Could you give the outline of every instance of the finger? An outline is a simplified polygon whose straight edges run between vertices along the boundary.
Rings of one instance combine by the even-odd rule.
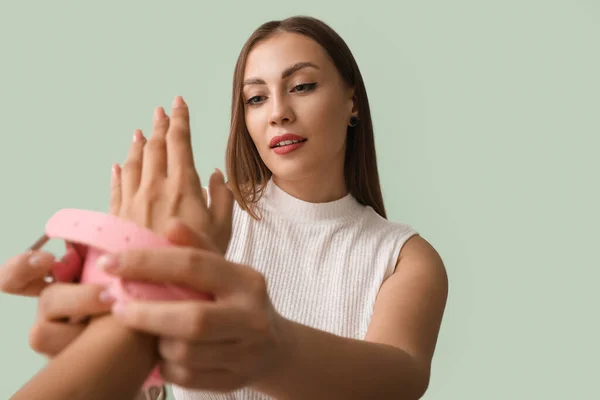
[[[146,142],[141,130],[136,130],[131,144],[127,158],[121,170],[122,196],[122,201],[125,203],[129,203],[137,192],[140,184],[144,154],[144,149]]]
[[[15,294],[27,296],[37,296],[48,284],[43,281],[44,277],[51,271],[55,261],[55,256],[50,253],[42,251],[33,251],[20,254],[9,259],[0,270],[0,291],[10,294]]]
[[[234,199],[233,194],[226,184],[224,175],[219,169],[215,169],[214,173],[210,176],[208,193],[210,193],[210,204],[209,208],[217,218],[218,222],[222,220],[231,223],[232,208]]]
[[[41,321],[34,325],[30,331],[29,338],[29,344],[32,349],[38,353],[44,354],[52,357],[57,355],[63,350],[74,340],[79,336],[87,325],[79,324],[74,325],[49,321]]]
[[[226,368],[237,362],[247,354],[249,345],[243,341],[235,341],[212,343],[195,342],[178,339],[165,338],[159,341],[159,352],[162,359],[169,362],[187,367],[198,368]]]
[[[51,321],[65,319],[77,320],[85,317],[99,315],[110,312],[114,299],[103,285],[56,283],[47,287],[40,295],[38,310],[38,318]]]
[[[167,225],[165,235],[168,241],[177,246],[186,246],[193,247],[197,249],[202,249],[217,252],[220,251],[204,232],[195,232],[179,219],[172,219]]]
[[[122,196],[121,181],[121,170],[119,164],[115,163],[112,167],[111,179],[110,186],[110,195],[109,210],[109,214],[114,215],[118,215],[121,207]]]
[[[239,340],[244,334],[244,326],[248,326],[246,313],[235,308],[222,306],[213,302],[203,301],[132,301],[126,304],[118,303],[113,307],[113,313],[120,322],[129,328],[157,336],[204,342],[231,342]]]
[[[223,295],[241,285],[244,275],[243,267],[227,261],[220,255],[210,251],[185,247],[165,247],[154,249],[133,249],[116,255],[106,254],[98,258],[97,266],[108,273],[125,279],[158,283],[162,284],[167,283],[184,286],[199,292]]]
[[[211,199],[209,209],[212,213],[214,218],[213,220],[217,227],[217,236],[221,239],[218,244],[222,251],[225,252],[231,234],[233,213],[233,204],[234,200],[232,192],[227,186],[223,175],[221,171],[217,169],[214,174],[211,175],[209,182],[209,191]]]
[[[246,386],[247,380],[241,375],[233,373],[225,369],[197,369],[187,368],[176,364],[165,362],[159,363],[161,376],[168,382],[173,384],[192,389],[199,389],[217,392],[228,392]]]
[[[142,179],[142,186],[147,187],[152,186],[157,180],[166,177],[167,171],[166,135],[170,122],[170,118],[166,115],[163,107],[156,107],[154,113],[154,118],[152,134],[148,140],[145,147],[144,152]]]
[[[194,161],[192,147],[189,108],[181,96],[177,96],[173,101],[169,129],[166,137],[167,143],[167,152],[168,176],[172,176],[176,179],[182,179],[195,185],[194,190],[199,190],[201,187],[200,180],[196,171]]]

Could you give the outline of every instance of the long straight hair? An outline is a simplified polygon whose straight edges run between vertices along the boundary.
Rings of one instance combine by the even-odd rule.
[[[333,29],[323,22],[312,17],[297,16],[278,21],[269,21],[257,28],[249,38],[242,48],[235,66],[232,95],[230,132],[227,145],[226,160],[226,170],[231,190],[240,207],[250,213],[254,218],[258,219],[254,206],[261,196],[268,181],[272,175],[260,156],[246,126],[242,89],[245,69],[248,55],[255,45],[280,32],[296,33],[309,37],[322,46],[332,60],[338,72],[347,85],[355,89],[355,104],[358,110],[358,121],[356,126],[348,127],[344,170],[345,182],[350,194],[361,204],[372,207],[382,218],[387,218],[383,200],[378,172],[371,114],[366,89],[359,68],[350,50],[345,42]]]

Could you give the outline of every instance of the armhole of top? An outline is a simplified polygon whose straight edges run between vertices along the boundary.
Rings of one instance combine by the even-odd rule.
[[[394,244],[392,253],[390,261],[390,265],[388,277],[395,273],[400,258],[401,252],[404,246],[408,240],[414,236],[418,236],[420,234],[411,227],[405,224],[405,231],[398,232],[398,236],[394,240]]]

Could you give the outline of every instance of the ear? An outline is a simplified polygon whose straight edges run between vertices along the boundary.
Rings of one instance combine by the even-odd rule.
[[[350,109],[351,115],[349,116],[353,116],[358,117],[358,107],[355,88],[351,87],[352,88],[349,88],[347,96],[348,102]]]

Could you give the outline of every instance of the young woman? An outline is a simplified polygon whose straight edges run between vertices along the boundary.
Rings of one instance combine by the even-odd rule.
[[[39,280],[54,262],[50,254],[34,252],[37,268],[28,266],[31,255],[18,255],[3,268],[3,291],[40,296],[39,320],[32,332],[32,347],[53,358],[40,375],[52,376],[79,359],[81,380],[97,382],[92,391],[79,381],[77,391],[88,390],[88,398],[114,382],[130,396],[157,360],[163,376],[173,387],[176,399],[257,399],[270,397],[292,399],[376,398],[413,399],[421,397],[428,386],[432,359],[446,303],[448,284],[444,265],[434,248],[408,225],[387,221],[379,184],[372,124],[366,90],[356,62],[344,41],[327,24],[313,18],[295,17],[267,23],[258,28],[243,47],[234,72],[231,128],[227,152],[228,185],[234,198],[230,241],[226,212],[199,220],[217,222],[197,225],[186,216],[199,211],[185,211],[179,218],[197,233],[176,224],[166,234],[178,247],[131,252],[115,255],[105,263],[113,275],[143,281],[173,282],[214,294],[215,301],[139,302],[112,309],[100,287],[81,284],[52,284],[46,288]],[[129,199],[139,177],[158,165],[171,165],[160,157],[145,157],[161,146],[149,146],[155,137],[167,139],[166,160],[174,159],[171,154],[187,154],[188,165],[191,158],[190,140],[177,140],[188,133],[187,114],[180,118],[181,107],[175,107],[169,119],[160,108],[151,139],[131,152],[120,177],[117,173],[112,192]],[[78,317],[93,315],[91,325],[61,323],[59,319]],[[225,193],[209,188],[210,205],[227,201]],[[143,154],[142,172],[131,173],[131,156]],[[79,354],[93,343],[97,356]],[[41,380],[33,378],[28,387],[39,387]],[[117,331],[111,342],[102,336]],[[122,215],[140,222],[140,216]]]

